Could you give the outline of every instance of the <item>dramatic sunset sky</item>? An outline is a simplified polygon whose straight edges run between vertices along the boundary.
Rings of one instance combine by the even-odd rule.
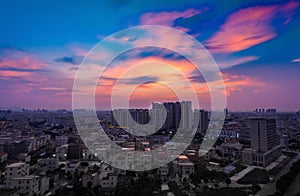
[[[140,25],[162,25],[176,28],[187,33],[197,39],[209,50],[219,67],[225,82],[228,108],[232,110],[253,110],[257,108],[276,108],[282,111],[300,110],[300,1],[258,0],[247,1],[241,0],[232,1],[166,0],[112,0],[96,1],[46,0],[40,1],[2,0],[0,9],[0,107],[41,108],[55,109],[62,108],[72,109],[72,92],[74,77],[83,58],[94,45],[107,36],[123,29]],[[209,95],[205,83],[201,77],[194,75],[194,69],[189,62],[175,54],[169,55],[168,51],[159,51],[150,48],[146,51],[141,50],[130,53],[130,58],[125,55],[116,60],[104,76],[97,92],[101,92],[102,109],[110,109],[106,104],[110,99],[108,95],[117,78],[130,66],[149,60],[159,62],[152,67],[159,70],[159,63],[170,63],[183,72],[196,87],[197,92],[203,99],[203,108],[210,108],[208,99]],[[145,75],[136,71],[136,75],[131,73],[123,80],[121,85],[131,85],[146,81],[131,96],[133,104],[137,107],[149,107],[150,101],[159,101],[176,100],[174,93],[169,89],[159,84],[159,76]],[[160,72],[164,77],[173,76],[172,71],[164,70]],[[167,36],[163,41],[172,42],[173,38]]]

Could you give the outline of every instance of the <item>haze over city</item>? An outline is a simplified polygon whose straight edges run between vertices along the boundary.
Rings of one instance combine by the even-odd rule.
[[[9,108],[22,108],[35,109],[39,108],[54,109],[64,108],[71,109],[72,103],[72,90],[74,78],[79,65],[83,58],[94,45],[107,36],[120,30],[138,25],[162,25],[176,28],[189,34],[202,43],[212,55],[220,69],[225,83],[228,108],[234,111],[252,111],[256,108],[276,108],[280,111],[297,111],[300,107],[299,101],[300,97],[299,80],[300,67],[299,40],[300,28],[299,1],[293,1],[238,1],[222,3],[215,1],[187,1],[164,1],[160,2],[152,1],[119,1],[94,2],[93,6],[84,2],[65,1],[61,2],[46,1],[40,2],[5,1],[0,8],[1,25],[0,48],[0,87],[1,98],[0,107]],[[210,109],[210,95],[204,80],[199,74],[195,73],[195,67],[183,57],[170,51],[154,48],[132,50],[116,58],[105,72],[98,85],[96,100],[100,110],[110,109],[110,93],[119,76],[128,68],[136,64],[151,61],[158,63],[154,67],[162,63],[169,63],[182,72],[196,88],[201,108]],[[147,78],[149,82],[138,86],[131,96],[131,107],[148,108],[153,101],[177,101],[174,91],[159,83],[160,77],[168,77],[176,79],[172,72],[162,70],[160,75],[145,74],[151,71],[150,67],[143,72],[132,75],[121,81],[121,87],[135,85]],[[167,37],[163,40],[168,43],[177,42],[176,38]]]

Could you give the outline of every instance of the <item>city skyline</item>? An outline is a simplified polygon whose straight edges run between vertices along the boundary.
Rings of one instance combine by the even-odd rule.
[[[34,3],[12,2],[5,2],[1,8],[0,16],[4,18],[11,16],[8,20],[2,20],[0,24],[5,30],[1,33],[0,42],[0,66],[1,98],[0,107],[15,107],[32,109],[43,108],[49,109],[72,108],[72,89],[74,77],[81,60],[93,46],[105,37],[115,32],[132,26],[153,24],[174,27],[187,33],[202,43],[210,52],[220,68],[227,90],[227,106],[233,111],[252,111],[256,108],[275,108],[279,111],[298,111],[300,107],[300,92],[298,87],[300,70],[299,41],[297,37],[300,33],[299,1],[269,1],[262,3],[258,1],[245,2],[239,1],[224,4],[214,1],[201,2],[195,1],[185,2],[175,1],[171,3],[163,2],[157,5],[153,2],[125,1],[109,1],[96,4],[92,7],[85,3],[77,3],[65,1],[53,6],[52,2]],[[135,51],[127,53],[121,58],[117,59],[107,71],[103,80],[107,94],[99,98],[103,103],[101,107],[105,110],[109,109],[107,95],[121,73],[132,64],[142,63],[150,60],[158,63],[153,66],[158,66],[162,63],[169,63],[183,72],[198,89],[200,107],[209,110],[210,105],[208,89],[202,77],[194,74],[191,63],[177,55],[170,55],[169,51],[151,49],[147,51]],[[133,107],[148,108],[153,101],[176,101],[175,93],[163,85],[159,84],[159,77],[147,76],[138,74],[121,81],[123,85],[135,85],[146,79],[152,81],[141,85],[132,93],[131,102]],[[172,38],[167,38],[166,42],[177,41]],[[73,9],[62,9],[70,4]],[[166,70],[167,77],[173,74]],[[16,4],[21,5],[17,9]]]

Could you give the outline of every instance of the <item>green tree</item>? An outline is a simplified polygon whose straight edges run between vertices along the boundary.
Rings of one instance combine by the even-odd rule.
[[[230,178],[227,178],[225,181],[225,182],[227,185],[228,188],[230,183],[231,185],[231,181]]]

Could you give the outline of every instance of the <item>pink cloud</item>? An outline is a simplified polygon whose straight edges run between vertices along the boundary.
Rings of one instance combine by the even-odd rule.
[[[256,56],[247,56],[236,58],[230,59],[226,54],[226,58],[215,58],[215,60],[219,67],[223,69],[226,68],[242,64],[249,62],[254,61],[260,58]]]
[[[248,76],[241,75],[223,74],[224,82],[225,82],[226,90],[228,96],[232,94],[231,93],[238,91],[246,90],[250,88],[256,88],[257,91],[259,88],[260,87],[264,87],[265,85],[264,83]]]
[[[295,10],[300,3],[292,1],[283,5],[259,6],[251,7],[240,10],[232,14],[226,19],[225,23],[221,26],[219,31],[206,41],[206,46],[213,52],[229,53],[247,49],[258,44],[265,42],[277,36],[276,32],[271,25],[272,20],[277,17],[285,19],[284,25],[285,24],[290,21]]]
[[[295,63],[299,63],[300,62],[300,58],[298,58],[291,61],[291,62]]]
[[[174,25],[174,21],[179,18],[188,18],[200,13],[200,11],[195,9],[188,9],[182,12],[177,11],[165,12],[167,11],[157,13],[153,12],[149,12],[142,15],[140,19],[140,23],[146,25],[159,25],[172,26]],[[183,28],[180,29],[187,31],[189,29]]]
[[[1,86],[0,93],[7,95],[1,98],[2,105],[9,106],[19,106],[31,108],[42,107],[49,107],[53,108],[70,105],[71,101],[71,91],[73,82],[73,78],[71,79],[65,75],[70,73],[63,70],[55,68],[55,64],[52,64],[46,60],[38,57],[36,54],[26,52],[13,49],[6,49],[0,52],[4,57],[0,59],[0,80]],[[57,93],[70,93],[65,95],[59,94]]]
[[[33,72],[41,69],[46,66],[46,64],[33,55],[21,51],[8,49],[10,50],[4,51],[2,52],[5,54],[5,58],[0,59],[0,76],[5,78],[6,77],[29,77],[34,74],[33,73]]]
[[[22,52],[18,51],[14,51],[16,52],[13,52],[7,56],[0,60],[0,67],[3,68],[7,67],[12,68],[28,69],[33,70],[38,69],[46,65],[45,64],[37,58],[32,55]]]

